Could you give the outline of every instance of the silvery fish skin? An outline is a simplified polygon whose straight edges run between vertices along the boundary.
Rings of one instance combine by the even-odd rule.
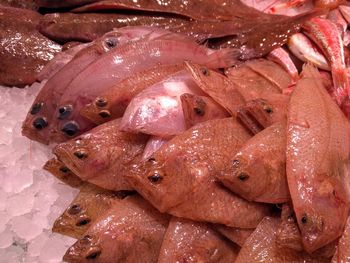
[[[246,201],[231,193],[216,183],[214,175],[223,170],[230,158],[250,137],[249,133],[232,118],[224,118],[226,119],[211,120],[197,125],[177,136],[164,145],[143,164],[130,173],[129,179],[133,187],[146,199],[162,212],[166,212],[172,215],[193,220],[224,224],[234,227],[250,228],[255,227],[264,216],[269,213],[269,207],[265,205]]]
[[[187,93],[180,95],[181,103],[185,122],[187,128],[194,126],[199,123],[214,119],[218,119],[230,117],[230,114],[221,106],[217,103],[211,98],[206,96],[200,96],[192,94]]]
[[[133,97],[134,97],[145,89],[161,81],[167,77],[179,71],[184,70],[184,64],[179,64],[177,65],[158,65],[149,69],[136,74],[118,83],[101,94],[93,100],[93,102],[87,105],[82,108],[80,114],[86,118],[97,124],[101,124],[110,120],[122,117],[126,109]]]
[[[218,179],[233,192],[250,201],[279,204],[290,200],[290,196],[286,176],[286,157],[285,153],[286,143],[286,121],[275,124],[265,129],[247,141],[238,151],[224,171],[217,175]]]
[[[93,124],[80,116],[80,109],[89,103],[100,94],[121,81],[137,73],[153,67],[159,64],[168,65],[181,63],[186,60],[191,60],[209,67],[218,68],[232,65],[234,60],[233,51],[229,49],[212,50],[204,46],[201,46],[191,39],[185,38],[176,34],[169,34],[161,37],[151,36],[147,36],[144,38],[125,45],[103,56],[88,67],[83,71],[71,82],[63,96],[62,96],[56,111],[56,115],[60,117],[60,111],[64,111],[67,107],[71,108],[71,112],[63,116],[54,123],[52,127],[51,137],[53,141],[60,142],[78,135],[90,129]]]
[[[207,263],[216,262],[220,263],[229,262],[234,262],[235,259],[238,253],[238,247],[223,238],[207,224],[202,222],[196,222],[189,220],[173,217],[170,222],[164,237],[158,260],[159,263],[178,262],[209,262]]]
[[[164,235],[169,222],[169,216],[159,212],[138,195],[133,195],[120,200],[116,200],[110,209],[100,215],[100,217],[92,224],[83,237],[78,240],[74,245],[69,248],[64,257],[63,260],[70,263],[81,263],[86,262],[107,263],[124,262],[137,263],[141,261],[153,263],[157,261]]]
[[[86,181],[106,189],[115,190],[133,190],[125,176],[132,167],[140,161],[149,136],[141,134],[131,134],[118,131],[121,123],[119,118],[96,127],[87,133],[75,139],[57,145],[54,149],[54,153],[60,161],[61,161],[72,171],[84,181]]]
[[[342,233],[349,211],[349,190],[348,177],[350,146],[349,136],[350,132],[348,121],[339,108],[332,100],[322,84],[320,75],[316,68],[307,64],[304,68],[302,75],[291,97],[288,114],[287,131],[287,176],[290,193],[301,233],[304,247],[310,253],[338,238]]]
[[[117,196],[114,192],[105,190],[89,184],[84,184],[86,185],[82,186],[79,193],[60,217],[55,220],[52,230],[54,232],[73,237],[74,238],[81,238],[88,229],[95,221],[100,215],[106,211],[112,206],[114,202],[118,201]]]

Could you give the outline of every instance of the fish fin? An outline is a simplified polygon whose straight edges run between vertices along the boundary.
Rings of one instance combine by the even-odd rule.
[[[331,72],[332,72],[333,81],[334,87],[334,98],[335,98],[338,105],[341,105],[350,94],[349,80],[347,70],[345,69],[333,68]]]
[[[213,53],[209,55],[209,60],[206,64],[207,67],[212,68],[225,68],[230,67],[239,63],[239,59],[241,55],[241,49],[225,48],[223,49],[217,50],[213,52]]]

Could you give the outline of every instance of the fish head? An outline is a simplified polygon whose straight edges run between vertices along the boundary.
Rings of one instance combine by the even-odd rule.
[[[80,114],[93,122],[97,124],[101,124],[110,120],[116,117],[121,117],[121,112],[124,112],[127,106],[130,101],[126,99],[121,101],[116,105],[112,104],[114,92],[107,91],[105,94],[94,99],[94,101],[84,106],[81,111]],[[115,114],[115,110],[117,113],[119,114]],[[114,109],[116,107],[119,109]]]
[[[78,187],[83,183],[81,179],[74,174],[69,168],[65,166],[62,162],[55,158],[52,158],[46,162],[43,168],[52,174],[57,178],[63,182],[73,187]]]
[[[113,148],[109,147],[104,147],[102,146],[108,144],[109,137],[106,134],[106,137],[102,136],[98,136],[99,134],[88,133],[77,138],[57,145],[54,149],[54,153],[60,161],[61,161],[72,171],[78,176],[84,180],[88,180],[94,176],[94,174],[100,173],[107,169],[110,165],[111,159],[113,155]]]
[[[184,201],[189,193],[194,190],[196,177],[201,176],[202,171],[196,166],[190,166],[186,157],[182,155],[171,156],[171,157],[164,160],[161,156],[154,154],[146,161],[139,168],[137,172],[133,174],[130,178],[135,188],[142,196],[156,207],[160,212],[165,212],[169,209]]]

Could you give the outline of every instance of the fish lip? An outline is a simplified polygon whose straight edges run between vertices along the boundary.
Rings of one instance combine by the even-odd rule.
[[[26,125],[25,124],[22,126],[22,130],[21,132],[22,136],[29,138],[31,140],[36,141],[43,144],[48,145],[49,145],[49,139],[46,139],[38,133],[36,132],[32,129]]]

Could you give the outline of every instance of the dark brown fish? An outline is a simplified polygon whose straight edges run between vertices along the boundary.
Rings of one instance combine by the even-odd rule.
[[[226,118],[224,119],[212,120],[199,124],[174,138],[165,144],[146,161],[142,167],[130,174],[129,179],[136,190],[162,212],[166,212],[178,217],[186,218],[197,221],[204,221],[228,225],[233,227],[252,228],[268,213],[269,208],[261,204],[249,202],[238,197],[225,189],[215,181],[214,175],[222,171],[234,154],[250,137],[247,131],[236,122],[234,118]]]
[[[39,30],[40,32],[51,39],[61,42],[74,41],[83,41],[81,42],[91,41],[116,28],[128,26],[147,26],[158,27],[168,29],[181,26],[187,22],[187,19],[149,15],[130,15],[116,14],[108,13],[110,14],[92,13],[79,14],[69,13],[54,13],[45,15],[40,19]]]
[[[239,250],[238,247],[231,243],[216,232],[207,224],[173,217],[170,222],[164,237],[158,260],[158,263],[181,262],[197,262],[208,263],[212,262],[219,263],[234,262]]]
[[[83,181],[77,176],[67,167],[60,161],[55,158],[51,158],[53,159],[48,160],[43,167],[44,169],[48,171],[58,179],[68,185],[72,187],[80,187],[83,183]]]
[[[36,76],[48,61],[49,61],[61,50],[61,46],[45,37],[38,32],[36,28],[39,22],[40,14],[31,10],[25,9],[6,7],[0,6],[0,85],[23,87],[28,84],[32,84],[36,80]]]
[[[132,98],[145,89],[157,83],[166,78],[166,77],[184,69],[183,63],[176,65],[158,65],[148,70],[137,73],[130,77],[118,83],[99,96],[91,103],[82,108],[81,115],[97,124],[100,124],[110,120],[122,117]]]
[[[245,242],[248,238],[254,231],[254,229],[247,229],[230,227],[223,225],[219,225],[217,224],[213,226],[215,230],[216,230],[229,239],[233,242],[241,247],[243,246]]]
[[[349,211],[349,168],[350,142],[349,137],[350,131],[349,122],[334,101],[330,97],[322,84],[321,77],[317,69],[307,63],[302,72],[302,76],[292,94],[290,101],[288,113],[287,134],[287,177],[290,192],[299,227],[301,231],[304,248],[310,253],[326,245],[341,236]]]
[[[101,1],[99,0],[34,0],[39,7],[52,8],[60,8],[69,7],[80,6],[86,4]]]
[[[186,93],[180,96],[182,107],[183,113],[185,120],[186,126],[189,128],[199,123],[214,119],[219,119],[228,117],[231,115],[224,108],[217,103],[211,98],[206,96],[202,96]]]
[[[280,94],[270,94],[270,95],[249,101],[243,106],[239,108],[237,114],[237,118],[240,122],[243,125],[249,130],[250,130],[252,134],[256,134],[275,123],[283,121],[286,119],[289,100],[289,96]]]
[[[290,196],[287,182],[286,171],[286,157],[285,153],[286,145],[286,121],[275,124],[265,129],[247,141],[239,150],[229,163],[225,170],[217,175],[218,179],[233,192],[250,201],[279,204],[290,200]]]
[[[329,262],[329,259],[322,257],[313,257],[303,251],[301,252],[284,248],[284,249],[277,246],[276,239],[276,234],[278,230],[280,223],[280,219],[276,218],[265,217],[260,223],[253,233],[249,237],[241,249],[235,263],[255,263],[262,262],[273,263],[277,262],[292,263],[323,263]]]
[[[76,238],[81,238],[87,230],[96,220],[99,216],[110,208],[114,203],[118,201],[117,195],[114,192],[105,190],[89,184],[86,184],[81,188],[79,193],[68,207],[59,218],[56,219],[53,226],[52,231],[58,233]]]
[[[36,1],[30,0],[0,0],[0,5],[5,6],[15,7],[20,8],[26,9],[37,10],[38,8],[38,7],[35,2]]]
[[[169,220],[169,216],[161,214],[138,195],[129,196],[122,200],[117,200],[109,210],[101,215],[87,231],[84,236],[77,241],[66,253],[63,259],[70,263],[86,263],[90,262],[103,263],[136,263],[143,262],[156,263]]]
[[[57,145],[54,149],[54,153],[60,161],[62,161],[67,167],[84,181],[86,181],[106,189],[115,190],[131,190],[133,189],[127,181],[126,176],[131,168],[140,161],[148,138],[148,136],[140,134],[130,134],[119,131],[120,119],[117,119],[96,127],[87,133],[75,139]]]
[[[224,108],[233,116],[235,116],[237,111],[240,106],[244,105],[245,101],[241,94],[237,91],[236,87],[228,78],[223,75],[219,73],[202,66],[190,62],[186,62],[186,66],[192,74],[194,80],[198,86],[214,100],[220,105]]]

